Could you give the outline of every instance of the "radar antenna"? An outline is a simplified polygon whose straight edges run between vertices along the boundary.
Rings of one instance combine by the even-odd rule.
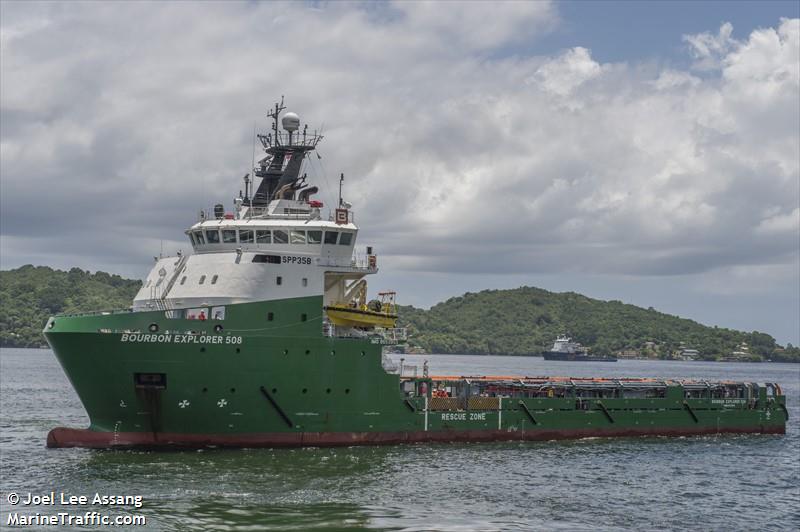
[[[280,112],[286,109],[284,102],[284,97],[282,94],[280,104],[276,103],[273,110],[268,111],[267,116],[273,119],[272,129],[275,135],[275,140],[277,145],[280,144],[278,124],[278,120]]]
[[[258,162],[258,166],[254,165],[253,176],[263,178],[257,189],[254,183],[250,200],[252,206],[266,206],[272,199],[294,199],[302,164],[307,154],[315,149],[323,135],[315,133],[309,134],[307,124],[301,129],[300,117],[291,111],[281,115],[286,108],[283,95],[281,101],[268,111],[267,115],[272,121],[270,133],[257,135],[267,155]]]

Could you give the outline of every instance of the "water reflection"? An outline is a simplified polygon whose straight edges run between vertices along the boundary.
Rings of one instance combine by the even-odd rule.
[[[755,521],[763,529],[800,529],[800,397],[800,369],[799,365],[675,363],[628,361],[610,364],[546,366],[541,359],[443,356],[431,359],[432,371],[485,373],[488,365],[496,371],[530,374],[602,374],[767,381],[780,381],[786,392],[791,415],[785,436],[736,435],[687,438],[590,439],[577,441],[415,445],[321,449],[263,449],[160,452],[45,449],[46,430],[57,424],[85,426],[84,411],[50,352],[4,352],[0,358],[0,469],[0,491],[65,492],[84,495],[101,494],[142,495],[149,530],[498,530],[728,529],[750,529]],[[7,503],[0,497],[0,520],[7,516]]]
[[[234,531],[304,530],[338,530],[368,527],[370,520],[356,505],[334,503],[295,505],[254,504],[252,500],[244,500],[233,497],[226,497],[219,499],[209,500],[200,498],[183,503],[178,506],[168,506],[158,510],[160,527],[164,530],[211,530]]]

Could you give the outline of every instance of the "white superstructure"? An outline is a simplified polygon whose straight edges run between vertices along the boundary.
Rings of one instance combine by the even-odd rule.
[[[555,341],[552,347],[550,352],[555,353],[578,353],[584,351],[580,343],[574,342],[571,339],[571,338],[565,335],[559,335]]]
[[[254,174],[262,178],[262,183],[251,195],[249,176],[245,176],[245,193],[234,200],[233,212],[225,212],[222,205],[215,206],[213,214],[202,213],[199,221],[185,231],[192,246],[192,254],[158,258],[134,300],[134,311],[160,309],[172,311],[186,309],[218,307],[232,304],[323,295],[323,305],[347,302],[357,293],[367,290],[363,276],[377,272],[376,258],[369,249],[360,258],[354,251],[358,232],[350,206],[341,200],[328,221],[321,218],[322,203],[311,198],[318,188],[305,185],[306,175],[300,176],[301,163],[307,153],[314,149],[322,136],[297,133],[300,119],[293,113],[285,113],[283,123],[286,133],[277,130],[278,116],[283,107],[277,105],[270,115],[274,120],[273,131],[268,135],[259,135],[267,155],[254,170]]]

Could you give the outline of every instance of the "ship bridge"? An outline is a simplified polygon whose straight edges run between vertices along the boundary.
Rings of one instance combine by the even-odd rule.
[[[341,198],[341,175],[338,205],[323,219],[323,202],[313,199],[319,188],[306,183],[307,175],[301,173],[303,159],[314,149],[322,137],[299,129],[299,116],[288,112],[281,120],[285,133],[278,130],[279,115],[283,108],[281,103],[268,115],[273,118],[273,133],[258,136],[267,154],[252,171],[255,176],[263,179],[255,191],[248,174],[244,176],[244,191],[234,198],[232,211],[228,212],[222,204],[216,204],[211,212],[201,212],[198,221],[185,231],[192,247],[193,254],[157,258],[154,266],[134,300],[134,310],[165,310],[169,317],[203,316],[207,318],[225,315],[225,306],[243,303],[270,302],[319,298],[319,315],[325,319],[329,317],[339,325],[346,322],[361,326],[363,321],[393,322],[394,304],[368,306],[365,275],[377,273],[377,257],[369,246],[364,253],[358,253],[355,246],[358,232],[351,206]]]
[[[377,258],[368,247],[365,254],[357,252],[355,246],[359,229],[354,223],[340,224],[330,221],[284,218],[221,219],[200,221],[186,231],[194,252],[190,255],[158,258],[134,301],[134,310],[175,309],[213,305],[221,305],[323,295],[324,304],[341,301],[349,291],[350,285],[377,271]]]

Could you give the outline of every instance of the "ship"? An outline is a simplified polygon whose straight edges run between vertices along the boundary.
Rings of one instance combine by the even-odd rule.
[[[355,247],[359,232],[351,205],[342,198],[341,176],[337,203],[324,216],[324,202],[314,198],[319,188],[309,183],[303,165],[323,138],[280,103],[268,109],[271,129],[257,136],[265,154],[244,178],[244,193],[233,199],[230,210],[218,203],[184,231],[192,252],[158,257],[129,308],[52,316],[42,332],[89,416],[87,428],[55,427],[47,434],[48,447],[178,449],[182,448],[340,446],[421,442],[551,440],[564,438],[742,433],[783,434],[788,416],[785,398],[778,383],[727,382],[669,379],[620,379],[506,375],[432,375],[427,367],[394,361],[383,352],[386,346],[403,344],[407,331],[398,326],[394,292],[370,300],[366,278],[378,273],[378,255],[370,245],[362,256]]]
[[[550,351],[546,351],[542,355],[545,360],[552,361],[579,361],[584,362],[588,361],[609,362],[616,362],[617,358],[612,356],[594,355],[588,353],[586,349],[579,342],[574,342],[568,336],[560,335],[555,341]]]

